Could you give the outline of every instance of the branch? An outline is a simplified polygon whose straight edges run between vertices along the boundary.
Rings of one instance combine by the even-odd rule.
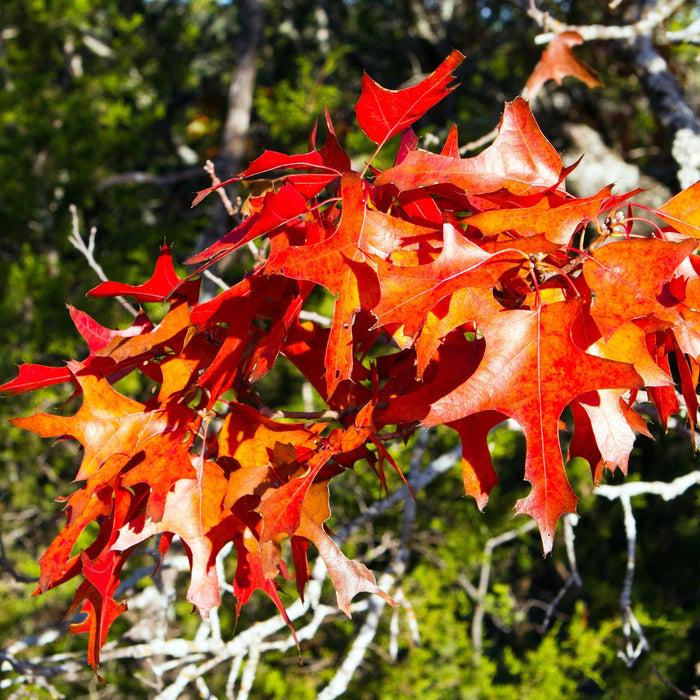
[[[489,539],[484,547],[478,587],[476,588],[465,578],[460,578],[460,583],[474,600],[476,604],[474,610],[471,627],[471,638],[473,651],[472,655],[473,663],[478,665],[483,649],[483,622],[486,610],[486,599],[489,587],[493,552],[495,548],[521,536],[537,527],[535,520],[530,520],[518,528],[507,531]]]
[[[700,484],[700,471],[694,471],[671,482],[631,482],[619,485],[603,485],[596,488],[594,492],[610,500],[619,499],[624,513],[624,523],[627,540],[627,564],[624,582],[620,597],[623,625],[624,649],[618,651],[618,655],[628,667],[632,666],[643,652],[650,647],[643,630],[632,609],[631,602],[636,563],[636,523],[630,499],[635,496],[649,494],[659,495],[666,501],[677,498],[694,485]]]
[[[682,189],[689,187],[700,179],[700,119],[688,103],[678,80],[652,43],[649,37],[639,35],[632,45],[630,53],[653,110],[672,139],[672,155],[679,167],[678,180]]]
[[[657,0],[652,8],[647,11],[641,19],[634,23],[623,25],[570,25],[559,21],[537,8],[535,2],[531,0],[528,15],[544,30],[551,29],[538,35],[535,39],[535,44],[542,44],[549,43],[557,34],[567,31],[577,32],[585,41],[598,40],[634,40],[636,37],[649,34],[685,4],[687,0]]]
[[[318,700],[331,700],[345,693],[352,678],[365,656],[369,646],[375,638],[386,600],[373,595],[368,601],[368,611],[363,624],[342,664],[330,682],[317,696]],[[378,586],[387,593],[407,569],[410,557],[410,546],[414,537],[416,513],[416,504],[413,498],[405,498],[400,544],[388,569],[379,580]],[[429,436],[428,431],[424,430],[419,433],[411,460],[408,478],[415,480],[421,473],[420,467],[426,450]],[[391,620],[390,654],[395,658],[397,644],[398,622],[397,609]]]
[[[660,43],[668,42],[669,43],[688,43],[700,45],[700,18],[683,29],[675,31],[667,31],[659,39]]]
[[[96,191],[100,192],[112,187],[120,185],[143,184],[158,186],[163,187],[194,179],[201,177],[201,167],[197,166],[171,173],[161,174],[160,175],[141,171],[132,171],[114,174],[105,178],[96,187]]]
[[[90,266],[102,282],[108,281],[106,274],[94,257],[96,228],[92,227],[89,234],[88,244],[86,244],[80,233],[77,209],[75,205],[71,204],[69,208],[71,215],[72,227],[72,231],[68,238],[69,242],[84,256]],[[121,296],[116,296],[117,301],[134,317],[138,316],[138,310]]]
[[[672,500],[678,497],[693,486],[700,483],[700,469],[677,478],[671,482],[628,482],[618,485],[600,485],[594,490],[595,494],[611,500],[620,499],[623,495],[629,498],[640,495],[648,494],[661,496],[666,501]]]
[[[565,543],[568,558],[570,566],[570,573],[564,584],[548,607],[545,616],[542,628],[542,634],[546,633],[550,625],[554,613],[557,607],[569,589],[575,585],[580,588],[583,586],[582,581],[577,566],[574,542],[575,540],[574,529],[579,520],[577,515],[573,513],[567,513],[563,519],[563,524]]]
[[[603,25],[569,25],[558,21],[536,8],[534,0],[531,0],[528,13],[540,27],[553,29],[537,36],[535,42],[539,44],[550,42],[557,34],[566,31],[576,31],[585,41],[598,40],[615,40],[624,42],[626,56],[634,66],[652,109],[672,140],[672,155],[679,168],[677,176],[681,189],[685,189],[700,179],[700,119],[688,102],[678,80],[652,42],[652,37],[660,25],[685,4],[685,0],[655,0],[638,21],[630,24],[609,26]],[[687,28],[688,34],[694,36],[700,29],[700,22],[696,21]],[[657,43],[670,43],[663,40]]]

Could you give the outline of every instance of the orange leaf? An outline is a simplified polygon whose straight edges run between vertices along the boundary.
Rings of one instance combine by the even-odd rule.
[[[582,44],[584,40],[576,31],[565,31],[556,35],[544,51],[541,58],[527,82],[525,88],[527,100],[532,100],[546,82],[551,79],[560,84],[565,77],[572,76],[583,82],[590,87],[596,87],[602,85],[591,73],[591,69],[576,57],[573,52],[573,47]]]
[[[518,195],[532,194],[556,187],[560,184],[565,174],[559,154],[541,132],[526,101],[517,97],[514,102],[506,104],[496,140],[480,154],[471,158],[456,158],[450,155],[438,155],[421,150],[409,152],[402,163],[383,172],[375,180],[376,185],[395,184],[400,191],[449,182],[468,194],[488,193],[503,189]]]
[[[675,196],[664,205],[655,210],[657,214],[673,226],[679,233],[696,238],[700,238],[700,180]]]

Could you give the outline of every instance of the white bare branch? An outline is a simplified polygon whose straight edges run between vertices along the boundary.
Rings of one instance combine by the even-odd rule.
[[[537,8],[534,2],[531,2],[528,13],[541,28],[548,30],[540,34],[535,38],[535,44],[543,44],[548,43],[558,34],[565,31],[577,32],[585,41],[598,40],[632,40],[639,36],[648,35],[685,4],[687,0],[657,0],[652,7],[647,10],[642,18],[635,23],[620,25],[570,25],[559,21]]]
[[[631,500],[634,496],[645,495],[659,495],[665,502],[679,497],[694,485],[700,484],[700,470],[698,470],[677,478],[671,482],[630,482],[619,485],[600,485],[594,492],[610,500],[619,500],[623,509],[625,530],[627,541],[627,561],[625,577],[620,597],[620,608],[622,613],[624,646],[617,654],[628,667],[632,667],[642,653],[650,648],[642,627],[634,614],[631,603],[636,563],[636,549],[637,527]]]
[[[91,228],[87,245],[80,234],[77,207],[72,203],[69,208],[71,214],[72,230],[68,238],[69,242],[83,255],[91,268],[102,282],[109,281],[101,266],[94,257],[95,248],[96,228]],[[138,310],[121,296],[116,296],[117,301],[135,318],[138,314]]]

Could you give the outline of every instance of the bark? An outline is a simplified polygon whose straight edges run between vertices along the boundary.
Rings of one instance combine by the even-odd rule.
[[[248,134],[250,125],[256,74],[256,60],[263,33],[264,0],[246,0],[241,7],[242,21],[238,52],[238,62],[229,87],[228,96],[228,110],[224,128],[222,148],[218,170],[221,178],[226,179],[240,170],[246,159],[247,154]]]
[[[664,59],[656,49],[649,37],[639,35],[631,45],[631,54],[635,69],[650,103],[651,108],[667,132],[672,143],[672,155],[679,168],[677,176],[681,188],[685,189],[700,179],[700,120],[688,103],[681,86]]]
[[[619,57],[632,66],[649,101],[650,108],[666,131],[672,145],[671,153],[679,169],[677,175],[680,188],[685,189],[700,179],[700,119],[689,104],[682,87],[657,48],[657,43],[667,43],[680,34],[664,32],[663,26],[675,13],[688,4],[687,0],[639,0],[630,4],[624,15],[625,22],[620,25],[595,25],[577,26],[564,24],[537,9],[534,0],[530,0],[530,8],[528,12],[541,27],[551,30],[538,36],[535,42],[542,43],[550,41],[556,33],[564,31],[577,31],[585,41],[600,40],[617,41]]]
[[[241,170],[248,160],[248,145],[255,84],[257,55],[262,41],[264,24],[264,0],[245,0],[241,5],[241,31],[238,47],[238,60],[228,89],[228,105],[222,141],[222,151],[216,162],[216,173],[221,180],[226,180]],[[218,201],[213,212],[211,229],[198,240],[197,250],[201,250],[222,237],[238,222],[232,219],[221,201]],[[217,291],[205,280],[203,287],[203,295],[213,294]],[[227,188],[227,193],[231,201],[236,202],[235,192]]]
[[[598,132],[584,124],[565,124],[562,130],[568,143],[565,151],[562,155],[565,164],[569,165],[581,159],[578,165],[567,177],[567,188],[575,195],[581,197],[589,196],[611,183],[615,183],[615,192],[620,193],[633,190],[639,187],[644,188],[643,192],[634,197],[634,201],[653,208],[660,207],[671,198],[672,192],[657,180],[644,174],[636,165],[625,161],[617,151],[608,147]]]

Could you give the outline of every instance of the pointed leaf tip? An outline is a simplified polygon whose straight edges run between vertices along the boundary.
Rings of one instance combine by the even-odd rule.
[[[449,94],[456,86],[451,84],[455,77],[452,73],[466,57],[460,52],[454,49],[438,68],[426,78],[415,86],[396,91],[383,88],[366,74],[363,76],[361,96],[356,106],[358,124],[368,137],[380,145],[412,124],[425,114],[428,110]]]

